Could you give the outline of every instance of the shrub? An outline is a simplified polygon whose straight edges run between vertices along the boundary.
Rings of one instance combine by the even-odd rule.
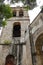
[[[6,21],[2,21],[2,25],[4,28],[7,24],[7,22]]]
[[[12,42],[9,40],[4,40],[4,44],[10,44]]]

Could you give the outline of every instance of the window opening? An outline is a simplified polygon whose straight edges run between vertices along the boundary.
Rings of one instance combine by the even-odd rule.
[[[13,11],[13,17],[16,17],[16,11]]]
[[[16,23],[15,25],[14,23],[13,30],[13,37],[20,37],[21,35],[21,28],[20,23]]]
[[[22,17],[23,15],[23,11],[21,9],[19,12],[19,16]]]

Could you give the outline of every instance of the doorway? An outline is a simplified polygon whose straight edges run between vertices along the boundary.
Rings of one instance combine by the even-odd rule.
[[[36,48],[37,60],[37,65],[43,65],[43,34],[39,35],[39,36],[36,41]]]
[[[5,65],[15,65],[14,56],[10,54],[8,56],[7,54],[5,61]]]

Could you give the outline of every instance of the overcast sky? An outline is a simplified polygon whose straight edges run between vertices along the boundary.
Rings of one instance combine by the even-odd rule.
[[[37,4],[37,5],[42,6],[43,4],[43,0],[36,0]]]
[[[29,10],[28,13],[30,18],[30,22],[31,24],[33,20],[34,20],[41,10],[41,8],[40,8],[43,4],[43,0],[36,0],[37,5],[38,6],[33,9],[34,10]]]

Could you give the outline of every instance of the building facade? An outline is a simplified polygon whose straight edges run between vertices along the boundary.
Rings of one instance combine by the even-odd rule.
[[[7,25],[3,28],[2,33],[0,37],[0,65],[7,65],[7,63],[8,63],[13,60],[13,61],[15,64],[16,65],[43,65],[43,14],[42,10],[30,25],[30,21],[29,18],[28,13],[25,7],[14,7],[12,8],[13,12],[13,17],[7,20]]]
[[[33,58],[33,63],[34,65],[43,65],[43,43],[42,42],[43,42],[43,8],[39,14],[38,15],[34,20],[30,26],[30,33],[31,33],[31,36],[32,38],[31,38],[31,41],[32,41],[31,44],[32,45],[32,49],[34,49],[32,50],[32,58]],[[32,39],[34,39],[32,40]],[[34,42],[32,43],[32,42]]]
[[[12,8],[13,12],[13,17],[7,20],[7,25],[3,28],[2,33],[0,39],[0,49],[1,47],[0,52],[0,64],[3,65],[4,64],[5,65],[6,59],[6,57],[10,55],[11,54],[15,57],[16,65],[32,65],[31,54],[30,47],[29,34],[28,26],[30,25],[30,22],[27,10],[26,11],[25,7],[14,7]],[[30,62],[31,60],[31,64]],[[9,58],[8,57],[8,59],[9,59]],[[2,63],[2,61],[3,61],[3,62]]]

